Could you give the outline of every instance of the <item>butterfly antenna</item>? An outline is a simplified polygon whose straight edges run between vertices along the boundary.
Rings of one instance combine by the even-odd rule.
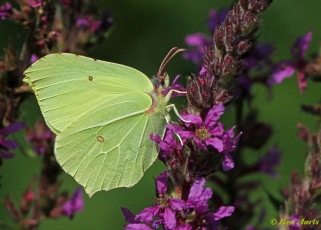
[[[157,77],[161,84],[163,85],[164,83],[164,81],[167,75],[167,73],[162,73],[165,67],[172,58],[177,54],[181,52],[185,52],[185,49],[176,47],[173,47],[168,53],[163,60],[157,73]]]

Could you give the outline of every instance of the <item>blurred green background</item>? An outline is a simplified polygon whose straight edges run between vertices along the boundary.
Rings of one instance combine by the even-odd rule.
[[[184,38],[187,34],[202,32],[209,35],[206,22],[210,8],[219,9],[223,7],[229,7],[233,1],[227,0],[165,0],[159,1],[141,0],[137,1],[129,0],[97,1],[101,9],[109,9],[115,22],[109,37],[96,49],[88,53],[88,56],[119,63],[134,67],[149,76],[155,75],[163,58],[172,46],[185,47]],[[260,86],[254,87],[253,91],[254,97],[253,104],[259,111],[259,118],[272,125],[274,132],[272,137],[260,152],[250,151],[246,152],[248,160],[252,161],[263,155],[267,149],[277,144],[283,153],[281,166],[277,169],[281,176],[277,180],[262,173],[254,178],[264,182],[264,187],[276,197],[280,197],[279,191],[289,185],[289,177],[293,169],[297,169],[302,172],[304,161],[304,153],[309,148],[296,136],[297,130],[296,125],[299,121],[313,130],[317,129],[318,125],[315,117],[304,113],[300,110],[300,104],[312,104],[320,101],[320,85],[308,81],[308,88],[305,94],[301,96],[298,89],[296,75],[280,84],[273,87],[272,100],[269,100],[269,95],[265,88]],[[160,162],[156,162],[137,185],[130,189],[118,189],[107,192],[99,192],[89,199],[86,194],[84,212],[75,215],[74,219],[62,218],[44,221],[39,229],[46,230],[93,229],[98,230],[121,229],[125,222],[120,207],[127,207],[135,213],[154,203],[155,192],[154,179],[164,168]],[[257,34],[259,42],[271,42],[276,49],[274,56],[275,60],[290,58],[290,48],[295,39],[313,29],[313,39],[308,51],[308,55],[319,51],[319,40],[321,36],[321,1],[311,0],[275,0],[267,11],[263,13],[261,26]],[[30,183],[32,177],[40,172],[40,157],[28,158],[18,150],[15,158],[5,161],[0,170],[1,179],[0,200],[0,220],[10,222],[11,218],[4,208],[3,199],[9,193],[18,204],[23,189]],[[1,50],[6,47],[9,41],[18,49],[25,36],[20,30],[20,26],[14,23],[0,20],[0,29],[1,33],[0,44]],[[189,73],[194,71],[196,66],[177,55],[165,69],[172,78],[180,73]],[[21,116],[21,120],[27,122],[27,126],[32,126],[40,112],[34,99],[30,98],[25,104]],[[278,213],[268,202],[266,193],[261,189],[253,193],[252,199],[264,196],[265,200],[261,207],[266,207],[268,211],[265,226],[272,227],[268,222],[270,218],[277,217]],[[72,191],[78,186],[69,175],[61,175],[62,184],[61,190],[66,189]],[[230,128],[234,123],[234,111],[228,111],[222,119]],[[23,139],[22,135],[17,135],[26,146],[30,147]]]

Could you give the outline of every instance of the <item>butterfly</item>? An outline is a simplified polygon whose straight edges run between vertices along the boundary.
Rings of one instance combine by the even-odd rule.
[[[158,147],[156,143],[150,140],[150,133],[163,136],[169,119],[168,117],[170,92],[164,97],[161,92],[161,87],[154,85],[146,75],[136,69],[123,65],[107,62],[69,53],[59,53],[47,55],[35,62],[24,72],[25,76],[24,81],[31,87],[35,94],[42,113],[48,126],[56,135],[54,151],[56,159],[63,169],[84,187],[89,196],[101,190],[108,190],[120,187],[130,187],[136,184],[142,177],[145,171],[150,167],[157,157],[158,153]],[[168,54],[164,60],[158,73],[160,79],[164,81],[165,77],[161,73],[168,60]],[[177,47],[171,50],[182,52]]]

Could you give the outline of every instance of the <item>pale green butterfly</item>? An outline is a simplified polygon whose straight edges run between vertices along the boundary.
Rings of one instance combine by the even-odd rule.
[[[150,133],[164,135],[169,108],[173,108],[177,111],[173,105],[167,105],[171,92],[164,98],[159,88],[155,87],[146,75],[135,69],[122,65],[98,60],[68,53],[61,53],[57,54],[49,54],[34,63],[23,73],[27,76],[23,80],[31,86],[36,96],[47,125],[57,135],[55,143],[55,155],[58,162],[67,173],[74,177],[76,181],[84,187],[86,192],[91,196],[96,192],[102,190],[108,190],[119,187],[131,187],[139,181],[145,172],[157,158],[158,150],[156,143],[150,140]],[[170,58],[184,50],[174,48],[175,53],[165,62],[170,53],[166,56],[160,68],[159,75]]]

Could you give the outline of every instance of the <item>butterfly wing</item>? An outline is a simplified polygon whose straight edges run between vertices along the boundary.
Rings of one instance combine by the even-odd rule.
[[[49,127],[56,133],[59,133],[78,117],[82,116],[90,109],[100,104],[126,93],[135,91],[146,92],[152,92],[153,86],[149,79],[141,72],[132,68],[123,65],[91,59],[83,56],[65,53],[59,54],[50,54],[40,59],[29,67],[25,72],[26,78],[23,80],[28,83],[34,91],[43,114]]]
[[[49,127],[57,133],[55,148],[55,153],[57,160],[64,170],[76,179],[78,183],[84,186],[87,193],[91,195],[100,190],[108,190],[119,187],[129,187],[135,185],[157,157],[157,145],[150,140],[150,133],[163,135],[165,128],[165,105],[158,105],[154,112],[146,112],[153,104],[151,96],[145,92],[153,91],[153,86],[147,77],[140,72],[129,67],[69,54],[53,54],[41,59],[35,63],[25,72],[26,76],[25,81],[29,83],[35,92],[42,112]]]

